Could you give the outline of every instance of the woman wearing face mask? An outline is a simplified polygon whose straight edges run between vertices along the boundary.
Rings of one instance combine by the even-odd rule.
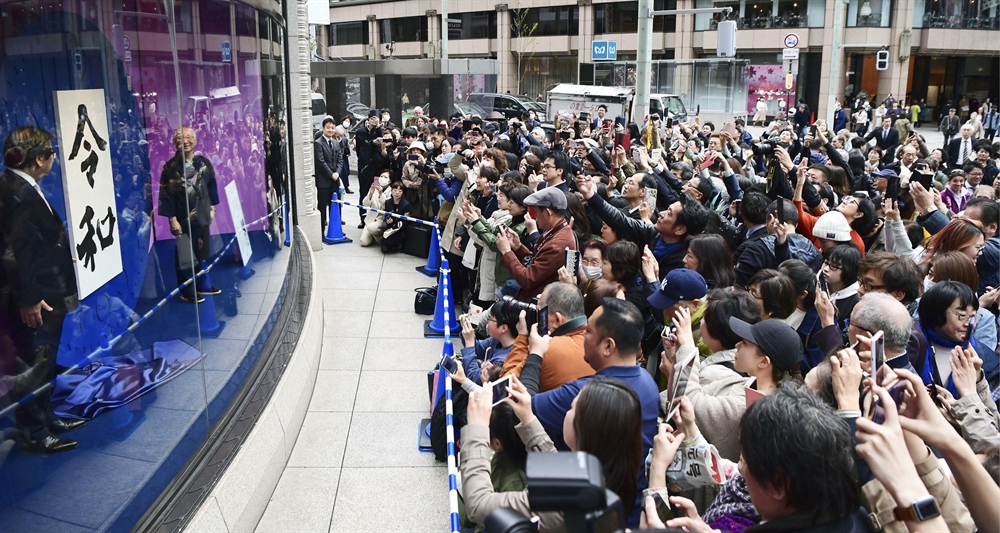
[[[364,206],[381,210],[385,210],[385,201],[391,197],[391,191],[389,187],[390,181],[390,171],[384,171],[378,179],[374,180],[368,192],[362,201]],[[360,241],[361,246],[366,247],[376,242],[382,241],[384,215],[376,212],[374,217],[367,220],[361,234]]]
[[[352,118],[349,114],[348,116],[343,117],[341,125],[344,129],[344,133],[340,140],[341,148],[343,152],[343,161],[340,173],[340,176],[345,188],[345,192],[349,194],[354,194],[350,188],[349,184],[350,174],[350,163],[349,158],[351,154],[351,144],[350,136],[353,132],[352,123]]]
[[[382,253],[394,253],[400,251],[404,245],[405,227],[408,223],[392,215],[399,215],[410,216],[411,208],[410,204],[404,197],[404,187],[402,182],[396,181],[391,184],[391,196],[385,200],[385,211],[391,214],[386,216],[383,225],[383,238],[381,242]]]
[[[563,437],[570,450],[587,452],[600,460],[606,488],[619,496],[626,514],[632,513],[638,494],[638,480],[643,459],[642,414],[639,398],[631,388],[617,379],[595,378],[587,382],[574,400],[563,421]],[[489,424],[491,413],[492,384],[486,384],[483,389],[470,395],[468,410],[468,424],[462,429],[463,457],[461,468],[464,500],[469,519],[480,524],[499,507],[509,507],[524,515],[539,514],[538,528],[542,532],[565,530],[562,513],[532,513],[529,504],[528,491],[497,493],[493,488],[490,476]],[[521,423],[517,429],[529,452],[555,452],[555,447],[531,409],[531,397],[524,386],[514,378],[510,398],[503,401],[513,408]],[[607,435],[616,435],[610,440]]]

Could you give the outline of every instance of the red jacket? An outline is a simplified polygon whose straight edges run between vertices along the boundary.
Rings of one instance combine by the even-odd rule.
[[[509,251],[502,256],[501,260],[502,264],[521,287],[517,295],[517,299],[526,302],[542,293],[544,289],[548,284],[558,281],[558,271],[565,263],[565,249],[578,250],[577,241],[571,227],[567,224],[550,235],[544,235],[538,239],[540,243],[527,267],[522,264],[521,259],[531,252],[522,244],[518,249]]]

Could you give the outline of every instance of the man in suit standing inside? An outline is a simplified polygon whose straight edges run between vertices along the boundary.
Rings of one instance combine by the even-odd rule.
[[[875,138],[876,144],[883,152],[882,161],[883,165],[887,166],[892,163],[895,155],[896,149],[899,144],[899,133],[897,129],[892,126],[893,120],[891,117],[887,116],[882,119],[882,127],[874,129],[863,138],[866,143]]]
[[[51,134],[39,128],[30,126],[14,130],[5,141],[3,159],[7,170],[0,177],[0,228],[2,232],[3,264],[9,291],[4,291],[6,307],[2,310],[8,323],[24,329],[16,337],[20,340],[18,357],[26,364],[34,367],[35,381],[25,389],[32,392],[55,377],[56,358],[65,316],[78,307],[77,287],[70,244],[63,222],[42,194],[37,181],[49,174],[55,160]],[[30,453],[58,453],[76,448],[79,443],[54,435],[78,429],[84,425],[83,421],[66,422],[58,419],[48,411],[51,390],[36,396],[16,410],[21,450]]]
[[[973,131],[973,126],[967,123],[961,126],[960,132],[960,136],[950,141],[947,146],[948,160],[950,168],[962,168],[967,159],[976,158],[976,153],[974,148],[975,140],[972,135]]]
[[[336,124],[332,117],[328,116],[322,122],[323,135],[314,142],[315,162],[314,178],[318,197],[318,205],[321,215],[321,228],[325,236],[327,224],[327,215],[331,205],[333,193],[341,190],[339,171],[342,166],[343,155],[339,140],[335,139]],[[338,198],[343,199],[341,194]]]

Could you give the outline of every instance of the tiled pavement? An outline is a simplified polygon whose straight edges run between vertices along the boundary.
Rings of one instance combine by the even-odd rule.
[[[326,247],[317,254],[317,282],[323,297],[325,321],[321,363],[311,402],[292,454],[266,510],[256,529],[257,533],[289,532],[302,533],[374,531],[439,532],[448,528],[447,468],[417,449],[418,422],[429,415],[426,372],[436,364],[443,341],[422,337],[423,316],[413,313],[413,288],[435,284],[434,280],[414,271],[425,261],[402,254],[384,256],[377,246],[363,249],[358,243],[357,210],[345,209],[345,234],[356,242]]]

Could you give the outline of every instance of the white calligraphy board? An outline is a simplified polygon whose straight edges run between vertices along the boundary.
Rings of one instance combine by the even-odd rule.
[[[235,180],[226,185],[225,191],[236,235],[237,242],[244,267],[248,264],[252,255],[252,251],[250,242],[238,191]]]
[[[68,228],[73,255],[76,260],[75,269],[80,300],[87,297],[123,271],[119,224],[113,178],[111,139],[109,133],[104,89],[56,91],[54,96],[59,144],[58,149],[61,165]]]

